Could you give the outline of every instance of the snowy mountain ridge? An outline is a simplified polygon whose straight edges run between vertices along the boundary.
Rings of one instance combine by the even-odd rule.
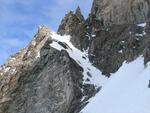
[[[149,77],[150,69],[150,2],[147,0],[94,0],[91,11],[88,17],[84,19],[79,6],[75,12],[71,11],[63,18],[59,27],[57,33],[53,32],[45,26],[40,26],[36,34],[28,45],[15,54],[10,57],[6,63],[0,67],[0,113],[150,113],[150,75]]]

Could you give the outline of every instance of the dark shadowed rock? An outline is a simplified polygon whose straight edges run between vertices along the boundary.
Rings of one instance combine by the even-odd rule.
[[[150,89],[150,79],[149,82],[148,86]]]

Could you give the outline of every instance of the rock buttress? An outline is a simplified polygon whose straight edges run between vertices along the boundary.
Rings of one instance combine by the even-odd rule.
[[[82,73],[83,69],[72,59],[71,59],[66,51],[59,51],[53,48],[49,45],[52,41],[50,35],[51,34],[47,28],[43,26],[43,27],[39,29],[38,33],[27,47],[21,50],[10,58],[6,64],[1,66],[0,71],[1,76],[0,81],[0,113],[73,113],[79,110],[81,104],[82,92],[81,90],[82,86],[82,77],[83,77]]]

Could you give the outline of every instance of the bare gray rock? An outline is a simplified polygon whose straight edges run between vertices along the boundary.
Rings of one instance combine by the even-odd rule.
[[[73,113],[76,108],[79,104],[82,97],[81,86],[82,88],[82,68],[77,65],[69,56],[65,51],[60,52],[50,47],[49,45],[51,42],[50,32],[45,26],[39,29],[37,34],[30,44],[25,48],[18,53],[11,57],[7,64],[3,65],[1,70],[0,89],[0,113],[69,113],[69,112]]]
[[[91,12],[92,15],[95,15],[96,19],[103,21],[105,25],[116,24],[129,24],[140,23],[144,22],[148,19],[150,11],[150,7],[149,2],[148,0],[94,0],[93,5]]]
[[[80,111],[86,101],[96,93],[95,87],[93,85],[83,84],[83,70],[73,59],[69,57],[69,54],[65,50],[59,51],[49,45],[52,43],[51,32],[47,27],[41,26],[38,31],[38,32],[28,46],[12,56],[10,58],[7,63],[1,66],[0,71],[0,113],[76,113]],[[81,100],[83,96],[87,99],[82,101]],[[59,46],[65,46],[61,42]]]
[[[65,16],[62,20],[57,32],[59,33],[57,34],[64,35],[66,34],[67,35],[72,35],[74,31],[78,26],[79,25],[84,21],[84,18],[82,14],[81,13],[80,7],[77,7],[75,14],[73,11],[71,11],[67,14]]]
[[[150,37],[149,39],[150,34],[149,29],[150,31],[149,12],[149,1],[145,0],[131,0],[133,1],[127,0],[108,0],[94,0],[93,5],[91,12],[91,13],[87,19],[80,25],[73,32],[71,41],[76,47],[82,50],[88,50],[89,52],[89,57],[91,61],[98,68],[102,71],[104,75],[110,76],[110,73],[115,73],[120,67],[125,60],[129,62],[132,61],[138,57],[138,56],[143,55],[145,59],[144,58],[145,66],[149,60],[150,62]],[[142,27],[137,25],[137,23],[141,23],[143,22],[147,25]],[[118,11],[118,13],[115,12]]]
[[[75,14],[81,22],[84,21],[84,18],[81,12],[81,10],[79,6],[78,6],[75,12]]]

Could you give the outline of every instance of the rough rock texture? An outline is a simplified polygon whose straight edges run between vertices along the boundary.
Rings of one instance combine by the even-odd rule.
[[[150,8],[149,5],[150,1],[148,0],[94,0],[94,1],[91,13],[94,16],[99,20],[103,21],[105,25],[116,24],[129,24],[145,22],[149,16],[150,12]]]
[[[125,60],[129,62],[133,60],[141,55],[144,55],[145,59],[145,65],[149,60],[150,56],[148,54],[150,53],[148,52],[150,49],[149,47],[150,43],[150,35],[148,30],[146,33],[146,35],[142,36],[136,36],[140,31],[137,30],[144,29],[136,26],[129,26],[131,27],[125,26],[111,26],[109,31],[99,31],[95,34],[98,36],[94,38],[90,46],[90,54],[92,54],[90,57],[93,62],[103,73],[104,74],[109,76],[110,73],[113,73],[117,71]],[[93,55],[95,56],[92,56]]]
[[[72,59],[71,59],[66,51],[58,51],[49,45],[52,41],[50,36],[50,32],[47,27],[42,26],[39,30],[37,34],[31,42],[27,47],[21,50],[10,58],[6,64],[1,66],[0,71],[0,113],[74,113],[80,110],[82,106],[81,101],[82,96],[86,96],[86,94],[89,99],[87,92],[90,92],[87,85],[82,85],[82,77],[83,77],[82,73],[83,69]],[[92,96],[93,92],[89,94]],[[83,92],[80,90],[83,89]]]
[[[87,104],[87,100],[94,95],[96,91],[94,85],[84,84],[82,83],[83,75],[82,76],[83,69],[72,59],[71,59],[66,51],[59,51],[49,46],[52,41],[51,34],[50,30],[44,26],[41,26],[33,39],[29,45],[10,57],[6,64],[0,66],[0,113],[79,113],[82,107]],[[150,59],[150,27],[149,16],[150,4],[148,0],[94,0],[92,9],[89,16],[85,21],[79,7],[77,9],[75,13],[71,11],[65,17],[62,21],[60,27],[59,25],[58,33],[62,35],[68,34],[72,36],[71,41],[75,46],[83,51],[86,50],[89,52],[89,57],[91,62],[98,68],[102,71],[104,75],[108,76],[112,73],[116,72],[120,67],[125,60],[129,62],[141,55],[143,55],[145,59],[145,65]],[[142,22],[146,22],[146,26],[140,26],[136,24]],[[83,101],[82,98],[84,95],[85,99]]]
[[[87,50],[88,48],[89,53],[89,57],[95,66],[99,68],[103,73],[104,74],[109,76],[111,72],[112,73],[116,72],[125,60],[127,61],[131,61],[138,57],[139,55],[143,55],[145,58],[145,65],[149,60],[150,62],[150,47],[149,49],[150,43],[150,38],[149,25],[147,22],[147,27],[143,28],[144,27],[139,27],[136,25],[113,25],[109,27],[99,27],[95,24],[95,20],[90,23],[91,22],[87,21],[78,29],[77,28],[75,32],[73,35],[72,42],[77,47],[82,50]],[[145,33],[146,31],[146,34],[142,34]]]
[[[58,34],[64,35],[64,34],[68,35],[72,35],[72,34],[78,25],[82,23],[84,20],[84,18],[82,14],[81,13],[80,7],[77,8],[75,13],[71,11],[67,14],[66,13],[65,17],[61,22],[61,24],[58,29]]]
[[[76,28],[72,34],[72,38],[71,40],[74,45],[78,48],[82,50],[88,50],[89,52],[89,57],[95,66],[99,68],[103,73],[103,74],[109,76],[111,72],[112,73],[116,72],[125,60],[127,61],[131,61],[138,57],[139,55],[143,55],[145,58],[145,65],[150,59],[150,47],[149,49],[150,43],[150,34],[149,29],[150,31],[149,16],[149,1],[145,0],[131,0],[133,1],[127,0],[108,0],[110,1],[104,0],[94,0],[94,1],[90,16]],[[146,23],[146,26],[142,27],[135,23],[140,23],[142,22]],[[120,11],[118,13],[114,12],[116,11]],[[103,12],[107,11],[106,12],[108,13],[101,13]]]

